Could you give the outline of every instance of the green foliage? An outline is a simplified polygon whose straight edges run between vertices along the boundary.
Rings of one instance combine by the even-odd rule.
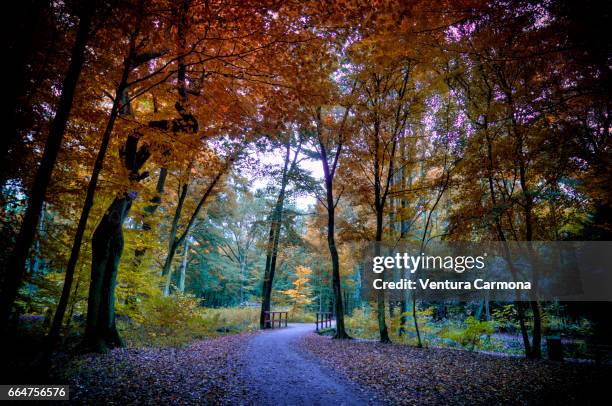
[[[376,312],[367,307],[354,310],[352,315],[345,318],[345,322],[350,335],[356,337],[375,340],[379,338],[379,332]],[[412,309],[402,314],[398,313],[391,317],[388,313],[389,321],[388,325],[390,338],[395,342],[412,345],[417,345],[417,340],[416,331],[412,314]],[[427,346],[429,342],[433,339],[438,330],[431,317],[433,312],[431,307],[426,309],[418,309],[416,313],[418,322],[419,330],[424,345]],[[402,315],[405,319],[404,331],[401,336],[399,333]]]
[[[403,313],[401,313],[390,319],[391,335],[392,340],[406,344],[413,345],[417,345],[418,342],[412,309]],[[421,336],[422,343],[426,348],[433,341],[439,329],[432,318],[433,308],[429,307],[425,309],[419,309],[417,305],[416,316],[420,334]],[[406,320],[403,328],[404,333],[399,334],[402,316]]]
[[[463,347],[473,350],[481,344],[483,336],[486,336],[486,341],[490,341],[490,336],[495,330],[496,324],[495,322],[481,321],[475,319],[471,316],[466,319],[464,326],[457,328],[449,328],[441,331],[441,337],[449,339],[458,343]]]
[[[514,304],[508,304],[501,307],[497,308],[492,311],[492,318],[498,325],[502,331],[506,331],[512,333],[517,332],[519,329],[518,312]]]

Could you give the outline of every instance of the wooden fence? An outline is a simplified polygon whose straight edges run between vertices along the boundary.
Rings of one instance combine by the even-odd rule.
[[[278,328],[287,327],[288,317],[288,312],[279,311],[275,312],[267,311],[265,313],[265,328],[275,328],[276,323]]]
[[[332,317],[332,313],[330,312],[317,312],[316,315],[316,331],[319,331],[319,328],[326,328],[331,327]]]

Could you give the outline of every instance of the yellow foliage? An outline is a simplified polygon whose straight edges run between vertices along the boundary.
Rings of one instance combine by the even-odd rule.
[[[165,297],[160,295],[143,299],[137,308],[139,311],[130,313],[130,317],[123,317],[119,319],[118,325],[129,346],[137,347],[148,346],[182,346],[194,340],[229,333],[236,333],[258,329],[259,309],[251,308],[225,308],[213,309],[201,307],[196,298],[190,295],[178,295]]]
[[[302,312],[304,307],[312,302],[311,295],[311,289],[308,285],[312,271],[311,269],[303,266],[297,266],[295,272],[297,277],[293,282],[294,288],[283,291],[282,293],[288,297],[288,300],[291,305],[291,312],[294,313]]]

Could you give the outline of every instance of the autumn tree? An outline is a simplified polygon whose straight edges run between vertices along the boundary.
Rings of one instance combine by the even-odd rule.
[[[92,172],[75,235],[69,260],[67,264],[63,289],[49,334],[49,340],[52,346],[59,333],[63,320],[69,297],[82,243],[90,212],[93,206],[95,193],[115,124],[119,115],[132,115],[131,103],[128,93],[130,87],[142,80],[143,78],[131,80],[130,76],[141,66],[162,55],[165,51],[152,51],[143,49],[150,46],[142,36],[143,25],[147,24],[147,13],[141,1],[132,16],[127,15],[126,27],[122,27],[127,33],[127,45],[119,74],[119,81],[111,97],[112,105]],[[129,170],[132,170],[132,165],[126,164]],[[134,171],[138,172],[139,168]]]
[[[310,295],[311,295],[310,287],[308,286],[312,270],[306,267],[298,266],[295,270],[295,279],[293,282],[293,288],[282,292],[289,297],[289,300],[292,305],[291,311],[295,313],[302,311],[305,306],[311,303]]]
[[[285,202],[287,189],[290,179],[295,178],[296,174],[298,170],[297,166],[303,141],[303,137],[293,129],[289,128],[285,132],[284,150],[285,150],[281,173],[281,179],[280,186],[276,202],[270,215],[270,226],[266,251],[266,262],[264,273],[262,291],[262,305],[260,315],[260,328],[264,329],[269,327],[266,323],[266,313],[270,311],[271,305],[272,290],[276,268],[283,216]]]
[[[360,123],[359,136],[352,139],[351,145],[355,157],[356,171],[365,179],[359,191],[360,197],[374,196],[370,203],[376,218],[375,242],[383,241],[384,219],[392,183],[399,171],[407,165],[404,158],[399,155],[399,145],[407,125],[412,100],[410,88],[414,86],[411,77],[416,62],[409,57],[399,58],[397,63],[381,63],[359,72],[356,76],[357,88],[360,94],[359,104],[356,109],[357,119]],[[380,340],[385,343],[390,342],[385,319],[385,307],[384,292],[380,291],[377,298],[377,304]],[[356,48],[364,45],[359,43]]]
[[[29,199],[28,206],[12,253],[6,265],[6,273],[0,301],[0,329],[5,329],[24,274],[24,266],[34,239],[40,214],[55,163],[60,149],[66,126],[72,106],[77,85],[85,59],[85,50],[90,36],[96,7],[95,2],[88,2],[79,11],[79,24],[71,56],[71,61],[62,86],[62,95],[58,103],[54,119],[50,129],[41,163],[36,176]]]
[[[343,339],[349,338],[344,325],[344,309],[340,276],[340,267],[338,251],[335,240],[335,211],[339,197],[334,197],[334,181],[340,157],[346,141],[347,133],[347,123],[349,119],[349,106],[343,107],[340,118],[333,117],[334,111],[325,111],[319,106],[314,109],[313,118],[315,125],[315,149],[322,164],[324,176],[324,196],[318,199],[327,211],[327,240],[332,262],[332,284],[334,295],[334,301],[336,321],[336,330],[334,338]]]

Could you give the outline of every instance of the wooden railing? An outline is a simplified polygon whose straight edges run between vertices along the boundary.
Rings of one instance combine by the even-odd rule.
[[[265,328],[275,328],[276,323],[278,328],[287,327],[288,319],[288,312],[279,311],[275,312],[267,311],[265,313]]]
[[[332,317],[332,313],[330,312],[317,312],[316,315],[316,331],[319,331],[319,328],[326,328],[331,327]]]

